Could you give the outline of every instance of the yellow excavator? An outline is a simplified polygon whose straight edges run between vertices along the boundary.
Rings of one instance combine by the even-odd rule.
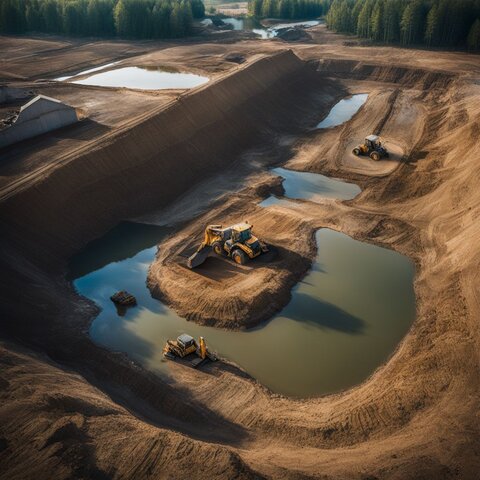
[[[208,225],[205,230],[204,240],[195,253],[189,257],[187,264],[189,268],[194,268],[202,264],[206,259],[211,251],[220,256],[224,256],[229,257],[238,264],[243,265],[250,259],[257,257],[263,253],[269,252],[267,245],[252,234],[252,228],[254,227],[247,222],[243,222],[227,227],[220,225]]]

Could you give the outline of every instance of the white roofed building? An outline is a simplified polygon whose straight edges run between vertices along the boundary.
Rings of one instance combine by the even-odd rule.
[[[76,109],[56,99],[42,95],[38,95],[20,108],[19,114],[13,123],[0,131],[0,148],[8,146],[26,139],[58,129],[79,121]]]

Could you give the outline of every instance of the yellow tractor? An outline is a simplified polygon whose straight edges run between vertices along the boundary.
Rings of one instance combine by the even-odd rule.
[[[216,361],[217,359],[216,355],[209,350],[203,337],[200,337],[198,344],[194,338],[185,333],[178,336],[176,340],[168,340],[163,350],[163,354],[167,359],[174,360],[178,358],[183,359],[188,359],[191,365],[196,368],[197,367],[206,360]]]
[[[370,135],[365,138],[365,143],[357,146],[353,149],[352,153],[357,156],[364,155],[369,156],[373,160],[378,161],[382,158],[388,158],[389,154],[386,148],[382,144],[378,136],[376,135]]]
[[[200,246],[194,254],[190,256],[187,263],[190,268],[195,268],[204,262],[212,249],[218,256],[228,256],[238,264],[244,265],[250,259],[257,257],[263,253],[268,252],[268,246],[252,234],[252,225],[245,222],[226,227],[222,227],[222,225],[209,225],[205,230],[204,240]]]

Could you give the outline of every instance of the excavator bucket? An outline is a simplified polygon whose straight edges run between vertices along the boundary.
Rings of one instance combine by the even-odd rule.
[[[211,252],[212,248],[211,246],[203,246],[188,258],[187,265],[188,267],[192,269],[197,267],[203,263],[204,263],[210,252]]]

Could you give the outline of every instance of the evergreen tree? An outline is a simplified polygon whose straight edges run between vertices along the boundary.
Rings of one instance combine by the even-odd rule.
[[[402,43],[406,45],[413,43],[413,32],[414,14],[413,5],[409,3],[406,7],[403,13],[401,23]]]
[[[397,42],[400,38],[400,6],[397,0],[387,0],[384,4],[384,11],[383,18],[384,16],[383,34],[383,38],[384,42],[388,43]]]
[[[425,17],[425,9],[422,0],[414,0],[413,2],[408,4],[404,10],[400,24],[401,28],[401,36],[403,44],[408,45],[422,42],[422,31],[425,25],[426,20]]]
[[[478,36],[480,17],[480,0],[248,0],[248,10],[250,14],[259,17],[277,17],[293,19],[317,18],[321,15],[326,15],[327,26],[333,30],[388,43],[401,42],[406,45],[425,43],[430,46],[462,47],[478,51]],[[0,0],[0,32],[16,34],[31,31],[39,31],[72,35],[120,36],[135,38],[156,38],[179,37],[191,34],[193,30],[193,18],[203,18],[205,10],[202,0]]]
[[[31,31],[35,32],[42,31],[43,27],[43,23],[42,22],[43,18],[41,14],[40,7],[38,0],[33,0],[26,4],[25,16],[26,26],[26,31]]]
[[[114,14],[114,18],[116,31],[118,35],[124,36],[128,36],[130,29],[130,25],[129,14],[125,4],[125,0],[119,0],[115,7]]]
[[[326,19],[328,26],[340,32],[351,32],[352,26],[352,22],[351,17],[352,13],[351,2],[348,0],[334,0],[328,12]]]
[[[18,2],[14,0],[2,0],[0,4],[0,31],[7,33],[12,33],[14,34],[23,32],[25,22],[24,15],[22,11],[19,7]]]
[[[192,30],[193,20],[193,15],[191,5],[189,2],[185,1],[182,4],[183,16],[184,34],[190,34]]]
[[[328,27],[338,32],[355,33],[359,36],[388,43],[395,43],[400,41],[406,45],[424,43],[430,46],[444,45],[452,47],[467,46],[475,19],[480,18],[480,0],[333,0],[326,16]],[[471,35],[474,39],[476,30]]]
[[[170,17],[170,26],[171,36],[176,37],[180,37],[184,35],[185,31],[184,18],[182,8],[180,3],[176,2],[173,7]]]
[[[371,34],[373,39],[378,41],[383,39],[384,14],[384,4],[382,0],[377,0],[372,12],[371,21]]]
[[[357,27],[356,31],[359,36],[367,38],[371,38],[371,25],[370,18],[372,13],[373,7],[373,0],[366,0],[362,5],[358,18],[357,23]],[[360,5],[360,2],[357,3]]]
[[[193,18],[203,18],[205,15],[205,8],[204,4],[202,0],[194,0],[190,1]]]
[[[80,1],[70,1],[63,4],[63,32],[69,35],[80,35],[85,32],[83,25],[83,21],[86,16],[84,9],[85,3]]]
[[[262,13],[262,0],[249,0],[248,5],[248,10],[249,14],[255,17],[261,17]]]
[[[170,24],[170,20],[171,8],[169,3],[163,2],[156,2],[152,10],[152,38],[167,38],[171,36]]]
[[[262,4],[261,15],[263,17],[270,17],[271,5],[271,1],[269,0],[263,0]]]
[[[364,0],[366,1],[362,3],[358,2],[357,1],[354,5],[351,12],[351,19],[352,33],[357,33],[358,21],[360,13],[363,7],[368,1],[369,0]]]
[[[439,41],[439,32],[440,26],[438,5],[434,4],[431,8],[427,16],[427,21],[425,35],[425,39],[426,43],[430,46],[437,45]]]
[[[60,33],[62,30],[62,24],[60,12],[59,5],[55,0],[47,0],[41,3],[41,11],[43,18],[44,28],[46,32],[56,33]]]
[[[467,38],[467,46],[469,50],[476,51],[480,51],[480,18],[477,18],[471,27]]]

